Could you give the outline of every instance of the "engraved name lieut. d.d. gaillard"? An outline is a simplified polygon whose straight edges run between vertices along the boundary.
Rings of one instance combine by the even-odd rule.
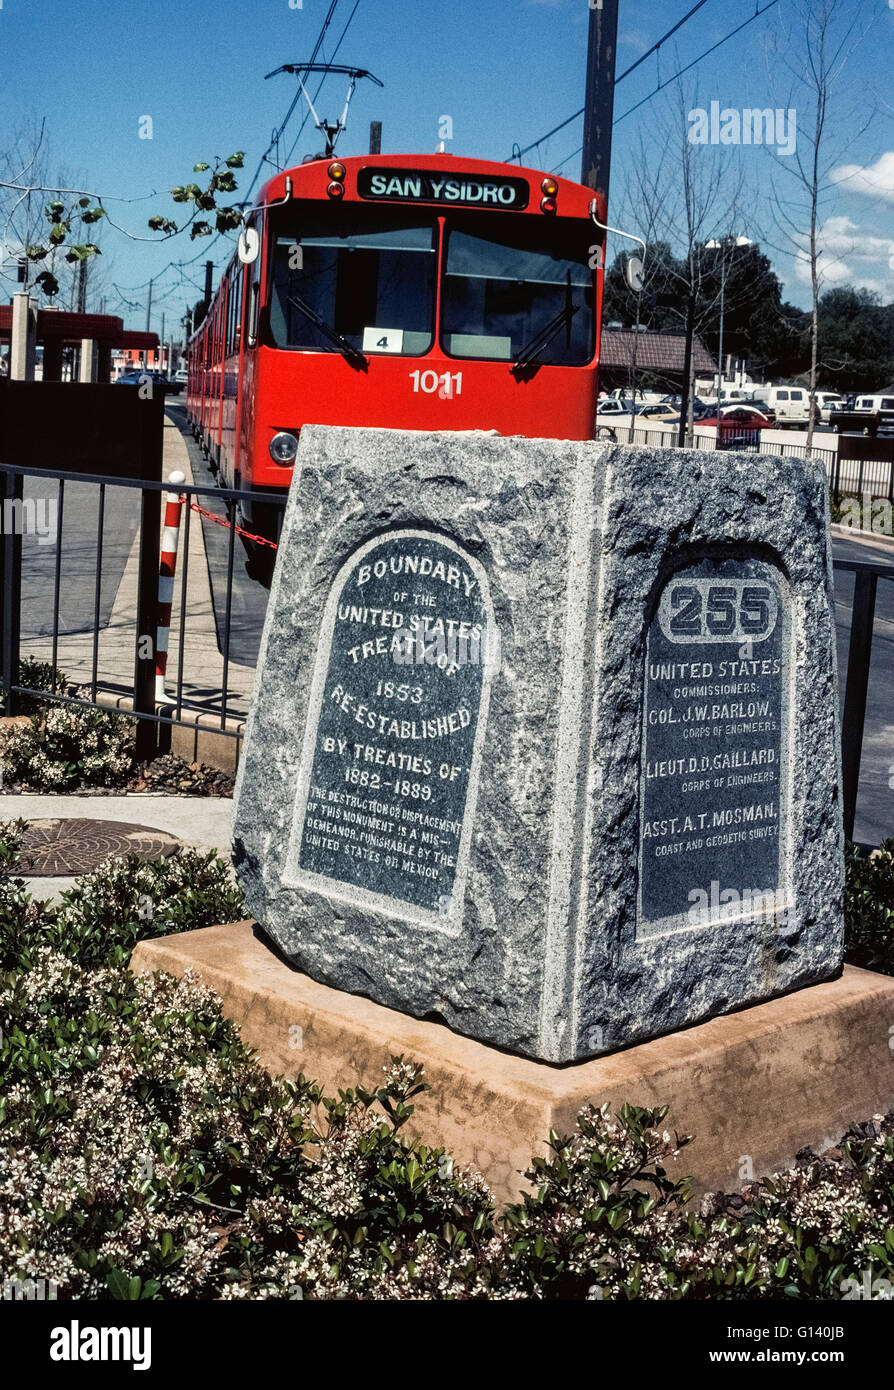
[[[669,580],[648,633],[644,701],[644,741],[641,777],[641,914],[645,921],[684,917],[696,891],[716,880],[732,887],[747,881],[775,892],[780,885],[780,837],[782,818],[783,697],[787,666],[782,639],[782,603],[772,568],[758,561],[705,561]]]
[[[357,889],[360,901],[393,900],[445,917],[450,913],[463,848],[470,789],[482,718],[486,715],[486,659],[488,655],[488,605],[483,570],[445,538],[432,533],[393,532],[361,548],[341,570],[330,595],[318,654],[296,813],[297,854],[291,860],[298,879],[326,878],[328,892],[338,883]]]

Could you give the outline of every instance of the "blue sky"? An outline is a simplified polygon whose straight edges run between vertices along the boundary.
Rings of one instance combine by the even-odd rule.
[[[264,74],[283,62],[307,60],[332,0],[216,0],[125,0],[3,0],[0,9],[0,150],[12,129],[45,117],[53,167],[107,197],[114,220],[137,236],[149,236],[145,220],[155,211],[177,216],[165,190],[191,179],[192,163],[243,148],[247,158],[239,185],[245,189],[296,88],[286,74],[264,82]],[[370,119],[382,119],[385,152],[435,150],[441,116],[452,117],[454,137],[447,147],[454,154],[505,159],[515,143],[526,146],[582,105],[588,16],[585,0],[362,0],[339,0],[323,52],[329,59],[350,18],[336,61],[369,67],[386,85],[359,84],[340,153],[363,153]],[[861,283],[894,300],[894,106],[889,89],[894,56],[894,0],[838,0],[839,24],[856,18],[860,36],[835,89],[829,148],[840,152],[836,187],[822,210],[825,283]],[[797,0],[781,0],[688,74],[687,98],[692,108],[788,107],[792,82],[785,68],[800,62],[799,45],[787,38]],[[158,331],[162,309],[171,323],[198,297],[206,255],[223,265],[230,252],[224,242],[181,238],[157,245],[134,241],[106,226],[102,232],[102,289],[109,312],[121,313],[129,327],[143,327],[146,280],[155,275],[153,328]],[[754,13],[758,0],[707,0],[697,15],[616,89],[616,117]],[[776,166],[765,149],[705,149],[705,159],[730,158],[746,179],[741,226],[708,228],[761,233],[791,300],[807,304],[806,269],[773,225],[767,198]],[[672,114],[668,93],[650,100],[616,125],[611,214],[636,232],[635,209],[623,206],[641,141],[654,156]],[[620,0],[618,71],[625,69],[691,8],[694,0]],[[525,163],[579,177],[580,120],[527,156]],[[330,117],[340,112],[346,87],[334,76],[324,86],[318,110]],[[319,144],[308,123],[291,162]],[[304,112],[303,104],[283,136],[288,151]],[[152,116],[153,139],[139,139],[140,118]],[[860,129],[871,110],[875,115],[867,132]]]

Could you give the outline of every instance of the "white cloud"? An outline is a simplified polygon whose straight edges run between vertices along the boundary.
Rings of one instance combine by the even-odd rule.
[[[894,151],[887,151],[881,155],[873,165],[846,164],[832,170],[830,177],[832,181],[840,186],[846,191],[870,197],[894,205]]]
[[[878,292],[884,301],[894,300],[894,240],[865,231],[853,220],[844,216],[829,216],[817,230],[818,258],[817,266],[821,291],[845,284]],[[795,278],[801,284],[810,285],[811,277],[808,234],[802,233],[795,238],[798,248],[794,263]]]
[[[643,53],[651,46],[649,38],[641,31],[636,30],[625,32],[618,37],[618,47],[629,47],[638,53]]]

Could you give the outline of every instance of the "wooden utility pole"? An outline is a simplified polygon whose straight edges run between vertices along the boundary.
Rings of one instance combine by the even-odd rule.
[[[589,0],[589,29],[586,80],[581,182],[601,195],[607,209],[610,173],[618,14],[619,0]]]
[[[88,259],[79,261],[78,270],[77,293],[77,312],[80,314],[86,314],[87,293]]]
[[[370,122],[369,149],[369,155],[377,155],[381,153],[381,144],[382,124],[379,120]]]

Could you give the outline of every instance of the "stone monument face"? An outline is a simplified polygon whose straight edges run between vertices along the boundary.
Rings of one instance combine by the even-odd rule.
[[[801,460],[490,436],[308,427],[303,432],[273,582],[237,795],[234,858],[249,908],[264,931],[296,967],[327,984],[543,1061],[566,1062],[603,1053],[832,976],[842,959],[842,856],[833,607],[823,471]]]

